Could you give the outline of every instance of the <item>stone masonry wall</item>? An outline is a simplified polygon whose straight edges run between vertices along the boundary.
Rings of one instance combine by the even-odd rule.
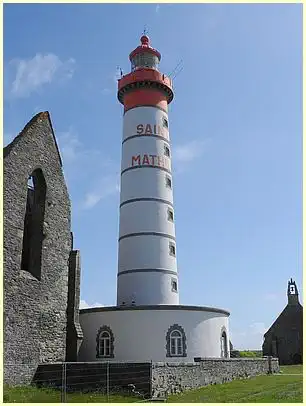
[[[39,113],[28,123],[24,129],[4,150],[4,381],[9,384],[21,384],[30,382],[39,363],[64,361],[66,350],[66,329],[67,319],[66,315],[68,292],[68,263],[71,246],[70,223],[70,202],[63,174],[60,158],[48,113]],[[21,269],[21,262],[25,213],[26,207],[28,178],[37,168],[42,171],[46,185],[45,213],[44,214],[41,271],[40,280],[34,277],[29,271]]]
[[[66,362],[77,361],[77,356],[83,337],[83,333],[79,321],[80,288],[80,252],[77,250],[71,250],[69,258],[69,266],[68,289],[67,323],[66,351]],[[73,235],[72,238],[73,241]]]
[[[267,358],[242,358],[238,359],[204,359],[200,362],[188,363],[176,363],[152,362],[140,363],[88,362],[81,362],[65,363],[65,373],[63,363],[44,364],[39,365],[32,384],[54,386],[62,389],[63,381],[63,374],[65,374],[66,391],[98,391],[114,393],[123,391],[130,392],[130,384],[134,385],[136,391],[142,394],[147,398],[162,398],[172,394],[213,384],[222,383],[241,378],[241,379],[258,375],[267,374],[270,370],[274,373],[279,372],[278,359],[270,359],[271,369]]]
[[[242,358],[238,359],[205,359],[196,363],[165,363],[161,362],[152,364],[152,398],[165,397],[171,394],[176,393],[209,385],[227,382],[239,378],[244,378],[269,373],[269,362],[268,358]],[[273,373],[279,371],[278,359],[273,358],[271,361],[271,369]]]

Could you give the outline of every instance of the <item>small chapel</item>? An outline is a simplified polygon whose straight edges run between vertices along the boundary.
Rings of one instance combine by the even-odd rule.
[[[288,302],[285,308],[264,335],[263,352],[264,357],[270,355],[279,359],[279,364],[281,365],[302,364],[303,346],[303,308],[299,301],[298,290],[295,282],[291,278],[288,282],[288,287],[287,292]]]

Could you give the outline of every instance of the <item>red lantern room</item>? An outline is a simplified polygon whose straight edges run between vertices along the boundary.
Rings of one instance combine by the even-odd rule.
[[[144,35],[140,38],[141,44],[129,54],[129,58],[131,62],[131,72],[118,80],[118,99],[124,106],[124,111],[140,106],[155,106],[167,111],[167,106],[173,99],[172,82],[170,78],[158,71],[158,67],[161,57],[160,53],[150,45],[150,40],[148,36]]]
[[[148,36],[144,35],[140,38],[141,44],[135,50],[131,52],[129,57],[132,65],[131,70],[133,71],[140,68],[147,68],[154,69],[158,70],[158,65],[161,58],[161,54],[155,49],[150,46],[150,41]]]

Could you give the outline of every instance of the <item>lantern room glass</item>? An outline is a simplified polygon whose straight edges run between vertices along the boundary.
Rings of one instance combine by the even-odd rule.
[[[139,68],[148,68],[158,70],[158,68],[159,60],[157,56],[151,53],[145,52],[143,53],[139,53],[134,56],[131,62],[131,70],[133,71]]]

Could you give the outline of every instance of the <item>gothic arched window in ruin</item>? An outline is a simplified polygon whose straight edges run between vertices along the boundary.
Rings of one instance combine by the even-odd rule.
[[[43,239],[43,229],[45,209],[46,191],[46,183],[41,169],[36,169],[31,175],[28,180],[27,189],[27,195],[25,215],[24,219],[23,240],[22,248],[21,269],[27,271],[33,275],[36,279],[41,280],[41,274],[42,247]]]
[[[113,358],[114,356],[114,336],[111,329],[107,326],[103,326],[99,329],[96,340],[97,342],[97,346],[96,348],[97,352],[96,357],[99,358]]]
[[[226,332],[223,328],[221,336],[221,358],[228,358],[228,353],[227,336]]]
[[[184,330],[180,325],[174,324],[169,329],[166,336],[166,349],[167,353],[166,356],[169,357],[185,357],[187,356],[186,351],[187,346],[186,343],[186,336]]]

